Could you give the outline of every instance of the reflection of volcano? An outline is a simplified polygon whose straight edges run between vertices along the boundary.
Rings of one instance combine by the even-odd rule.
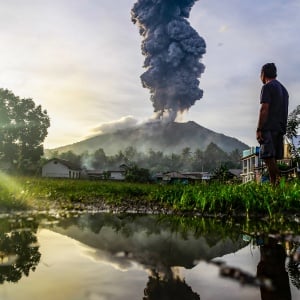
[[[243,246],[238,233],[236,234],[236,238],[224,238],[221,233],[225,231],[222,225],[218,222],[219,230],[214,223],[214,227],[207,221],[205,227],[206,232],[199,230],[196,234],[180,225],[175,228],[173,223],[167,217],[163,220],[157,216],[133,216],[123,217],[112,215],[99,214],[97,215],[84,215],[76,219],[72,219],[64,220],[57,226],[53,230],[79,241],[84,244],[94,248],[96,250],[93,255],[95,259],[100,259],[104,257],[114,263],[124,268],[131,262],[136,262],[144,266],[145,268],[165,272],[173,266],[182,266],[186,268],[192,268],[198,260],[209,260],[237,250]]]

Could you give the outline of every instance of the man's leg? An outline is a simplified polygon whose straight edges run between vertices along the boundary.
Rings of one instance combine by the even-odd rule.
[[[276,162],[275,158],[265,158],[264,161],[267,167],[269,174],[270,179],[270,183],[275,186],[275,185],[279,183],[280,176],[280,172]]]

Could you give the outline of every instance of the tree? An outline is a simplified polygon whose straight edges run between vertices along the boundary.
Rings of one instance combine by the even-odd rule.
[[[50,125],[50,120],[47,114],[47,110],[42,110],[42,108],[39,104],[37,107],[32,99],[21,99],[8,90],[0,89],[0,160],[9,162],[16,170],[25,172],[26,171],[34,169],[43,154],[43,143],[48,133],[48,128]]]
[[[69,150],[69,151],[61,153],[62,154],[59,154],[58,158],[65,160],[75,165],[80,166],[81,166],[81,155],[78,155],[73,152],[74,151]]]
[[[107,167],[107,157],[103,149],[104,148],[99,148],[99,149],[95,151],[93,156],[92,163],[92,167],[98,169],[99,169]]]
[[[223,163],[226,161],[228,161],[228,156],[226,152],[225,152],[214,143],[212,141],[207,147],[205,151],[204,152],[204,169],[208,171],[212,171],[217,167],[218,167]]]
[[[221,165],[221,166],[216,168],[213,173],[213,179],[217,180],[221,182],[225,182],[230,179],[232,178],[232,176],[229,172],[228,167],[225,165]]]
[[[286,136],[290,141],[291,147],[291,151],[293,156],[296,161],[300,161],[300,157],[299,150],[296,145],[294,145],[293,140],[293,138],[297,136],[297,133],[300,126],[300,105],[299,105],[288,115],[287,128]]]
[[[197,148],[194,153],[192,159],[192,171],[203,171],[203,165],[204,155],[202,150],[198,148]]]
[[[130,146],[128,147],[124,150],[124,156],[127,162],[132,162],[137,159],[138,153],[136,149],[134,147]]]
[[[300,126],[300,105],[299,105],[288,115],[287,126],[287,132],[286,134],[288,138],[296,137],[297,136],[297,132]]]
[[[192,161],[192,154],[191,149],[190,147],[186,147],[182,149],[181,155],[180,159],[181,159],[183,169],[188,170],[190,170]]]
[[[144,168],[139,168],[136,164],[132,164],[134,165],[126,166],[125,171],[125,180],[129,182],[138,182],[142,183],[149,182],[151,178],[150,179],[150,174],[149,170]]]

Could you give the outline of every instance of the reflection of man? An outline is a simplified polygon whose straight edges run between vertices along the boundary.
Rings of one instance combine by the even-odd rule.
[[[257,267],[257,277],[261,279],[265,284],[267,280],[271,280],[272,286],[268,287],[267,284],[264,285],[260,288],[261,292],[261,300],[291,300],[291,295],[289,283],[289,278],[285,268],[286,253],[282,245],[278,244],[277,240],[273,238],[268,238],[260,248],[261,259]]]
[[[257,140],[261,146],[260,149],[260,156],[264,161],[267,167],[269,174],[271,183],[275,185],[279,179],[280,173],[276,161],[283,158],[283,137],[286,132],[289,96],[287,91],[283,85],[276,79],[277,75],[277,70],[274,63],[267,63],[262,67],[261,74],[261,79],[264,84],[261,91],[260,101],[261,105],[256,134]]]

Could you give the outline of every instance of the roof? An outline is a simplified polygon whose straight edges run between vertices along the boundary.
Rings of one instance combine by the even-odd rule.
[[[235,176],[240,177],[241,173],[242,175],[242,170],[240,169],[229,169],[228,171]]]
[[[56,161],[72,170],[81,170],[81,167],[80,166],[73,163],[69,161],[62,159],[57,158],[53,158],[49,160],[44,164],[46,164],[52,161]]]
[[[253,156],[257,156],[259,153],[259,148],[261,147],[255,146],[252,147],[248,149],[244,150],[243,149],[242,155],[242,159],[249,158],[247,157]]]
[[[174,171],[173,172],[161,173],[157,173],[155,177],[158,178],[163,178],[164,180],[169,179],[192,179],[196,180],[201,178],[197,177],[197,176],[190,174],[194,172],[188,173],[182,173]],[[194,173],[196,173],[195,171]]]

